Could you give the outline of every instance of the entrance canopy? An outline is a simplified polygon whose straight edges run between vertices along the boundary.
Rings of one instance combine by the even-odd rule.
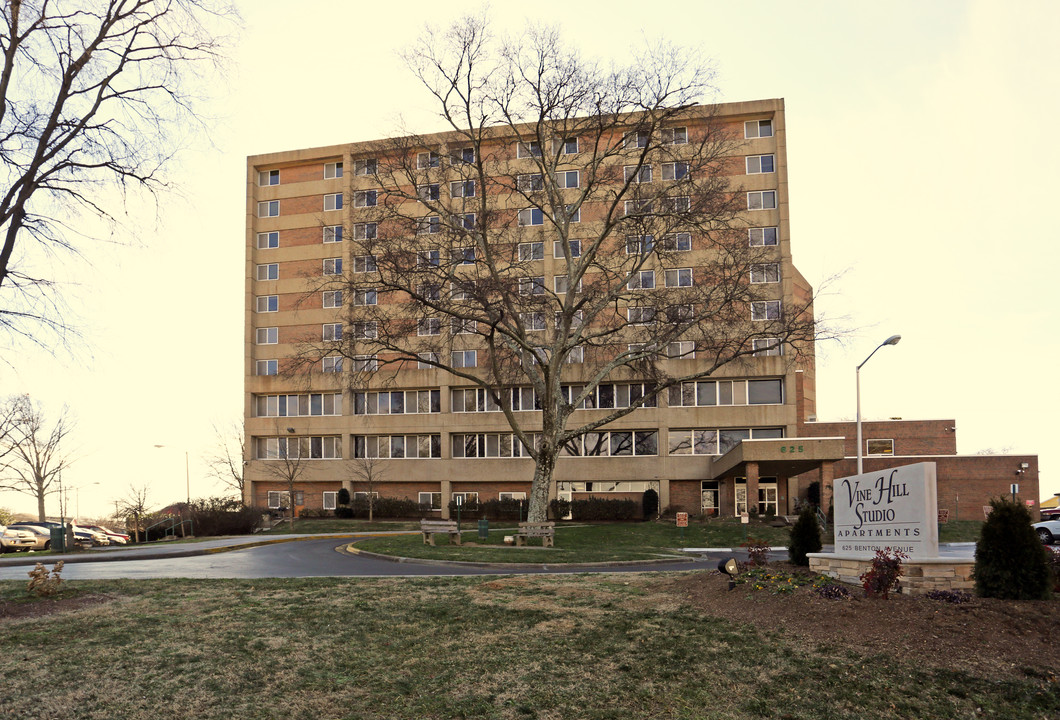
[[[746,476],[746,464],[757,463],[757,476],[792,477],[821,467],[822,463],[842,460],[845,456],[845,440],[841,437],[829,438],[797,438],[744,440],[723,455],[713,460],[709,473],[709,479],[716,480]]]

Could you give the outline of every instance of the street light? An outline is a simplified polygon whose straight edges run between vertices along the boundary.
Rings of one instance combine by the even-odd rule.
[[[888,345],[896,345],[901,339],[901,335],[892,335],[874,349],[864,361],[856,367],[856,395],[857,409],[856,420],[857,442],[857,474],[863,474],[863,454],[862,423],[860,404],[860,370],[879,349]]]

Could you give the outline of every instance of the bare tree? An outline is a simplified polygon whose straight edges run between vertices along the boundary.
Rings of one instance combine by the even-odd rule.
[[[202,71],[216,64],[223,45],[212,29],[237,17],[226,0],[9,0],[3,3],[0,33],[0,213],[0,327],[43,345],[39,328],[41,324],[60,331],[64,324],[48,268],[57,252],[66,251],[78,256],[91,226],[98,220],[114,228],[130,192],[145,191],[150,197],[167,186],[162,171],[179,145],[186,143],[189,132],[201,126],[192,106],[201,89],[192,85]]]
[[[342,275],[323,278],[311,291],[341,291],[348,316],[341,337],[306,342],[304,362],[340,355],[353,386],[386,384],[393,373],[416,362],[440,368],[479,389],[472,400],[502,411],[522,447],[514,453],[535,460],[528,520],[544,521],[555,463],[562,453],[591,454],[585,444],[595,431],[641,407],[654,406],[657,396],[757,354],[785,352],[792,360],[814,340],[812,290],[797,276],[793,301],[785,302],[778,278],[758,283],[753,276],[779,273],[778,247],[749,242],[746,195],[730,182],[741,143],[700,99],[713,94],[713,73],[692,51],[661,46],[618,69],[603,69],[563,46],[554,30],[532,30],[520,41],[498,45],[481,19],[465,19],[443,34],[428,32],[405,58],[434,99],[450,131],[445,142],[412,134],[379,144],[376,157],[356,162],[354,177],[370,176],[375,190],[353,192],[357,224],[345,230],[355,256]],[[644,381],[621,402],[605,398],[616,378]],[[575,421],[574,410],[588,407],[608,409]],[[542,259],[552,263],[552,277],[541,275]],[[629,444],[653,441],[630,433]]]
[[[117,508],[118,514],[125,516],[126,528],[129,524],[129,518],[132,518],[133,529],[135,542],[140,542],[141,532],[145,532],[142,523],[143,519],[148,513],[148,490],[146,485],[138,487],[130,485],[128,493],[120,502]],[[146,541],[146,533],[142,537]]]
[[[376,483],[386,476],[387,469],[386,460],[370,457],[362,457],[349,460],[350,473],[355,483],[363,487],[367,497],[368,507],[368,519],[371,523],[374,519],[374,507],[375,497],[377,493],[375,489]]]
[[[287,502],[290,512],[290,530],[294,530],[296,511],[296,492],[295,485],[311,461],[311,441],[310,437],[285,436],[278,426],[276,438],[257,438],[258,442],[266,442],[268,449],[261,465],[263,474],[284,483],[287,488]],[[294,433],[293,428],[285,428],[286,433]]]
[[[213,452],[205,458],[211,475],[216,478],[228,489],[238,494],[241,505],[245,504],[244,499],[245,480],[243,455],[245,443],[245,434],[243,422],[235,421],[224,426],[214,425],[214,431],[217,444]]]
[[[64,442],[75,425],[65,405],[53,423],[49,423],[41,404],[32,400],[28,395],[12,396],[0,411],[9,423],[8,433],[2,441],[3,446],[0,450],[0,488],[20,492],[37,498],[38,520],[45,521],[45,500],[48,495],[58,492],[60,475],[74,460]]]

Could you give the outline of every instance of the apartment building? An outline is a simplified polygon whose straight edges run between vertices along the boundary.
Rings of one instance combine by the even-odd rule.
[[[845,451],[842,437],[799,437],[803,419],[815,411],[812,334],[791,332],[779,319],[812,311],[812,290],[792,262],[783,100],[765,100],[686,109],[646,131],[646,118],[625,118],[608,137],[566,128],[545,139],[540,128],[493,128],[471,147],[460,133],[378,140],[248,157],[246,251],[245,411],[247,503],[279,508],[293,479],[296,507],[332,510],[339,488],[364,492],[356,464],[372,460],[375,493],[418,501],[425,510],[447,517],[451,500],[526,499],[535,468],[525,443],[536,442],[542,392],[520,375],[502,381],[501,401],[473,380],[490,371],[499,347],[481,319],[424,310],[510,279],[514,301],[538,302],[537,312],[519,312],[517,339],[534,332],[552,335],[570,294],[585,292],[611,271],[607,260],[642,255],[613,305],[622,322],[608,342],[566,349],[560,390],[574,408],[570,423],[577,426],[630,406],[638,408],[565,443],[556,463],[550,496],[571,499],[590,495],[639,499],[649,487],[659,493],[661,506],[731,516],[749,508],[787,514],[806,485],[796,478],[810,472],[828,484]],[[676,338],[656,318],[713,312],[707,305],[651,306],[665,291],[722,287],[727,282],[742,295],[712,322],[732,325],[735,344]],[[723,207],[708,223],[681,222],[701,196],[673,191],[691,175],[689,156],[708,130],[724,140],[724,156],[709,159],[710,189]],[[402,253],[410,257],[409,273],[454,263],[448,282],[431,285],[409,279],[405,293],[379,279],[386,256],[396,264]],[[569,270],[603,225],[650,222],[653,232],[618,229],[596,250],[600,259],[584,290]],[[594,387],[591,378],[603,358],[651,347],[666,338],[664,357],[641,375],[636,362],[621,364]],[[509,250],[499,271],[488,247],[443,236],[503,226]],[[735,280],[721,276],[735,266],[718,255],[754,255]],[[665,385],[708,368],[726,351],[734,354],[708,377]],[[537,194],[577,198],[574,204],[543,206],[532,203]],[[526,347],[511,352],[530,365],[548,359]],[[494,268],[461,285],[464,274],[486,265]],[[514,435],[509,418],[517,418],[526,434]],[[391,181],[391,203],[380,185],[384,175]],[[459,201],[477,212],[451,211]],[[595,194],[577,195],[595,181]]]

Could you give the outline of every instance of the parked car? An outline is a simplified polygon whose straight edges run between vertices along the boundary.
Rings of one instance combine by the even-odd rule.
[[[110,545],[110,540],[106,534],[83,526],[74,525],[75,537],[77,533],[85,533],[90,537],[93,546],[106,546]]]
[[[50,521],[39,521],[32,523],[19,523],[18,527],[34,532],[39,531],[47,535],[46,539],[38,549],[50,549],[50,533],[52,528],[61,528],[62,524]],[[75,527],[75,533],[74,546],[83,549],[90,548],[100,543],[95,542],[92,535],[83,529]]]
[[[0,526],[0,550],[5,553],[32,549],[36,545],[36,540],[34,534],[27,530]]]
[[[110,541],[110,545],[124,545],[128,543],[131,538],[126,534],[116,532],[101,526],[86,526],[87,529],[104,534]]]
[[[1052,519],[1046,520],[1032,525],[1042,542],[1048,545],[1060,540],[1060,516]]]
[[[32,532],[35,542],[34,546],[29,549],[38,550],[46,550],[50,549],[50,528],[41,526],[36,524],[17,523],[8,526],[9,529],[15,529]]]

